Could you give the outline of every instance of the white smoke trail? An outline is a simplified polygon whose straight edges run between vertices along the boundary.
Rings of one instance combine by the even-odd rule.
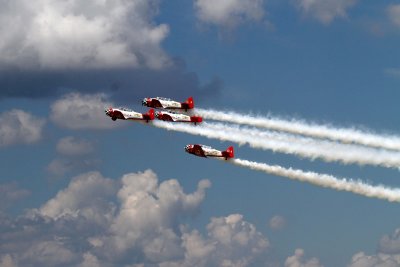
[[[314,139],[293,136],[275,132],[262,131],[258,129],[247,129],[220,124],[203,123],[203,125],[194,126],[190,125],[161,122],[162,121],[154,121],[153,125],[157,127],[186,133],[224,141],[229,141],[237,143],[241,145],[247,144],[254,148],[269,150],[296,155],[302,157],[314,159],[318,158],[328,162],[336,161],[346,164],[373,165],[387,167],[400,167],[400,153],[392,151],[380,150],[352,145],[346,145]]]
[[[339,179],[331,175],[315,173],[316,172],[305,172],[301,170],[289,168],[284,168],[280,166],[254,162],[240,159],[233,159],[226,161],[235,165],[267,173],[278,176],[290,178],[291,179],[310,183],[318,186],[330,188],[341,191],[346,191],[372,198],[377,198],[387,200],[391,202],[400,202],[400,189],[386,187],[382,185],[374,186],[363,182],[359,180],[345,179]]]
[[[247,125],[292,133],[309,136],[316,138],[324,138],[345,143],[353,143],[373,147],[394,150],[400,150],[400,137],[391,135],[383,135],[365,132],[358,129],[344,128],[338,128],[326,125],[317,125],[298,120],[287,120],[276,118],[270,118],[240,114],[233,112],[224,112],[213,110],[196,109],[196,113],[207,119],[230,122],[238,124]]]

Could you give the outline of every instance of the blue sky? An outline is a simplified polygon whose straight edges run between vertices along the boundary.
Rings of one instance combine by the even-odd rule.
[[[222,150],[233,144],[238,158],[346,177],[359,178],[368,183],[400,187],[399,169],[314,160],[225,142],[125,121],[114,122],[104,115],[104,107],[122,105],[141,112],[147,111],[140,104],[143,97],[165,96],[181,101],[193,95],[197,107],[307,121],[397,136],[400,123],[398,106],[400,79],[400,6],[396,1],[316,0],[223,0],[162,1],[122,0],[58,1],[43,0],[31,5],[22,0],[3,0],[0,12],[0,240],[0,267],[19,266],[242,266],[329,267],[400,266],[400,248],[398,203],[337,191],[186,154],[183,147],[190,143],[203,143]]]

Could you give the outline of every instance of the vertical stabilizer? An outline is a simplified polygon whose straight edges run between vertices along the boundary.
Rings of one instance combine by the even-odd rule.
[[[150,109],[146,114],[148,118],[147,120],[154,120],[155,116],[154,111],[154,109]]]
[[[189,97],[186,101],[188,109],[193,109],[194,107],[194,102],[193,97]]]
[[[233,146],[229,146],[231,147],[228,147],[226,151],[223,151],[223,157],[225,157],[225,159],[232,158],[234,158],[234,150]]]

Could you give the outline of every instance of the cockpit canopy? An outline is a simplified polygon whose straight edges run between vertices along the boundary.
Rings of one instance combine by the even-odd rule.
[[[167,101],[172,101],[172,99],[163,97],[157,97],[154,99]]]
[[[125,107],[119,107],[118,109],[123,111],[132,112],[134,111],[130,109]]]

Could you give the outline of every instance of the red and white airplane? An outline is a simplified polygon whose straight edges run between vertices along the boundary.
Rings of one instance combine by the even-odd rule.
[[[203,122],[202,121],[202,117],[200,116],[191,116],[183,114],[180,114],[168,111],[156,111],[155,113],[155,117],[160,120],[166,121],[179,122],[191,122],[195,124]]]
[[[226,159],[224,160],[227,160],[231,158],[234,158],[234,150],[233,146],[228,147],[226,151],[220,151],[205,145],[197,144],[189,144],[185,146],[185,151],[188,153],[201,157],[221,157]]]
[[[194,102],[193,97],[189,97],[185,102],[179,102],[166,98],[161,97],[157,97],[155,98],[144,98],[142,101],[142,105],[145,106],[153,108],[162,109],[183,109],[187,111],[189,109],[193,109],[194,107]]]
[[[142,120],[148,122],[151,120],[154,120],[155,116],[154,113],[154,109],[150,109],[147,113],[142,114],[126,108],[113,108],[111,107],[105,110],[106,115],[110,117],[114,122],[116,119],[127,120]]]

